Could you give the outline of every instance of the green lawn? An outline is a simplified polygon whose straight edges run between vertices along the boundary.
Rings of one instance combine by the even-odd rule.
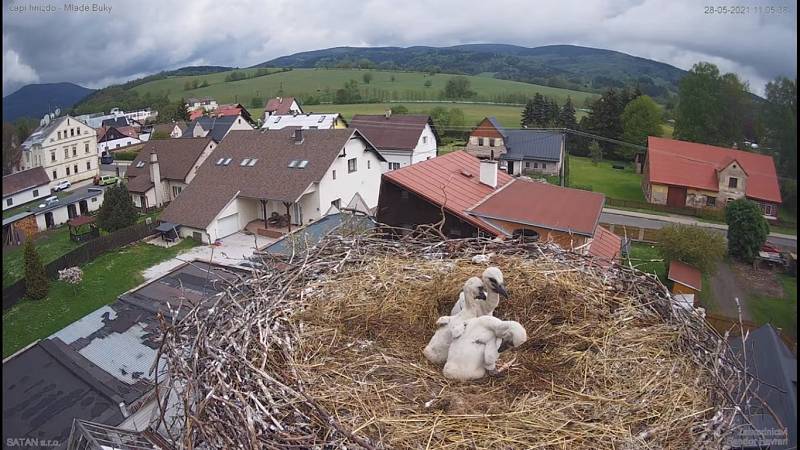
[[[385,110],[400,105],[406,106],[410,114],[428,114],[434,107],[455,108],[463,111],[465,118],[465,127],[473,127],[486,117],[495,116],[502,126],[519,128],[522,111],[522,107],[448,102],[431,102],[427,103],[385,103],[341,105],[337,104],[325,105],[315,105],[304,107],[304,110],[321,111],[319,112],[330,111],[341,113],[348,122],[356,114],[383,114]]]
[[[628,257],[628,261],[636,268],[647,273],[655,273],[663,283],[667,283],[666,265],[656,247],[649,244],[635,242],[632,243]]]
[[[51,283],[48,297],[40,301],[24,300],[3,313],[3,358],[34,341],[48,336],[102,306],[114,302],[118,296],[143,282],[142,271],[153,265],[173,257],[182,251],[197,245],[192,239],[186,239],[179,244],[168,249],[141,243],[126,247],[103,255],[82,267],[84,274],[83,282],[76,290],[68,284],[56,281]]]
[[[782,329],[786,334],[797,338],[797,278],[782,274],[779,278],[783,284],[784,294],[782,298],[768,297],[754,294],[749,297],[748,302],[749,310],[754,321],[759,324],[770,323],[776,327]]]
[[[79,246],[79,245],[69,239],[69,230],[67,226],[63,226],[58,228],[49,230],[38,234],[35,239],[35,243],[43,264],[47,264],[55,259]],[[24,277],[23,250],[24,245],[19,247],[3,249],[3,286],[5,287]]]
[[[386,98],[396,100],[437,100],[447,81],[455,75],[447,74],[430,75],[420,72],[405,72],[351,69],[294,69],[289,71],[233,82],[223,81],[230,71],[206,75],[172,77],[143,84],[132,89],[140,93],[167,94],[172,101],[180,98],[209,96],[223,103],[239,102],[250,108],[253,97],[261,99],[278,95],[297,96],[319,95],[327,91],[334,92],[351,79],[358,81],[363,98]],[[492,78],[488,76],[466,76],[470,81],[470,89],[476,92],[479,100],[493,101],[497,95],[520,94],[531,97],[538,92],[545,96],[555,98],[561,105],[569,95],[576,106],[583,105],[586,98],[595,98],[598,94]],[[203,88],[184,90],[185,82],[197,79],[200,83],[207,81],[210,85]],[[369,84],[364,83],[362,77],[369,72],[374,77]],[[238,69],[242,72],[255,73],[256,69]],[[431,87],[425,87],[426,80],[431,82]],[[518,116],[515,125],[520,121]]]
[[[641,176],[635,172],[631,164],[608,161],[600,161],[595,167],[590,159],[585,157],[569,156],[569,186],[590,186],[594,192],[600,192],[611,198],[645,202],[641,187]],[[621,170],[613,169],[611,164],[625,164],[627,169]]]

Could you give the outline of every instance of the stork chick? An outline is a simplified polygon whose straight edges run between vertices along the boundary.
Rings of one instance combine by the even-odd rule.
[[[436,323],[438,327],[436,331],[423,352],[426,358],[434,364],[444,364],[447,360],[448,354],[448,350],[453,339],[454,335],[460,335],[463,331],[466,325],[466,321],[477,316],[479,309],[478,304],[486,300],[486,291],[480,278],[475,277],[471,277],[464,285],[462,293],[464,296],[466,307],[462,309],[459,313],[451,316],[444,316],[439,318]]]
[[[479,302],[478,307],[479,307],[477,316],[488,315],[492,315],[499,303],[501,295],[504,299],[508,299],[508,294],[506,290],[502,271],[496,267],[488,267],[482,274],[481,279],[487,291],[487,297],[485,302]],[[459,299],[451,310],[451,317],[456,315],[464,308],[464,292],[459,294]]]
[[[492,316],[480,316],[467,320],[462,334],[453,340],[449,350],[443,373],[447,378],[465,381],[480,379],[488,373],[496,373],[496,364],[498,357],[498,348],[501,342],[517,347],[527,340],[527,333],[523,326],[515,321],[504,321]]]

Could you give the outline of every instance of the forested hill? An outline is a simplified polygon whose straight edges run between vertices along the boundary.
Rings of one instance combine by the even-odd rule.
[[[683,70],[667,64],[614,51],[569,45],[556,45],[530,48],[511,45],[493,44],[469,44],[442,48],[421,46],[404,48],[398,47],[375,47],[371,48],[341,47],[299,53],[265,62],[253,67],[280,67],[311,68],[315,67],[372,68],[471,74],[489,74],[497,78],[578,90],[600,91],[608,88],[638,85],[643,92],[653,97],[664,97],[677,91],[678,81],[687,73]]]

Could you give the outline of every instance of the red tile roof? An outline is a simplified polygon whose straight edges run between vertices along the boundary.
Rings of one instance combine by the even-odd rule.
[[[189,114],[189,120],[192,121],[200,117],[202,117],[205,111],[201,108],[193,110]]]
[[[383,174],[383,178],[416,194],[437,205],[441,205],[446,200],[445,209],[460,218],[482,229],[492,232],[496,232],[479,219],[470,215],[466,211],[496,190],[479,182],[480,160],[462,151],[457,151]],[[512,181],[512,177],[506,173],[498,171],[498,188]]]
[[[702,291],[702,275],[699,269],[674,259],[670,264],[669,268],[668,279],[675,282],[689,287],[697,291]]]
[[[545,228],[558,231],[570,232],[587,236],[594,235],[605,200],[604,194],[561,187],[546,183],[516,179],[509,185],[504,187],[470,210],[471,214],[489,219],[495,219]]]
[[[602,226],[598,226],[595,231],[593,238],[589,248],[589,254],[606,262],[614,262],[618,260],[620,255],[622,241],[620,237]]]
[[[649,177],[651,183],[684,186],[718,192],[719,185],[717,171],[722,169],[735,160],[748,175],[746,185],[746,196],[754,199],[778,203],[782,201],[774,162],[771,156],[744,151],[650,136],[648,140],[648,155]]]
[[[266,112],[275,114],[280,115],[291,114],[291,106],[295,99],[294,97],[280,97],[278,98],[272,98],[267,101],[265,107]]]

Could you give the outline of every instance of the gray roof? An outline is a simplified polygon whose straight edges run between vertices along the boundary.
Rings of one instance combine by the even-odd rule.
[[[118,116],[112,118],[104,119],[101,124],[101,126],[106,127],[123,127],[130,126],[129,119],[125,116]]]
[[[329,214],[289,235],[284,237],[265,248],[266,252],[274,254],[281,254],[289,256],[294,252],[299,252],[302,247],[295,244],[313,246],[325,236],[336,230],[340,230],[344,222],[349,228],[364,229],[370,229],[376,226],[374,221],[368,216],[359,214],[339,213]]]
[[[235,121],[240,116],[230,116],[216,117],[202,116],[189,123],[180,138],[189,138],[193,137],[192,132],[198,123],[205,130],[210,132],[206,135],[217,143],[221,142],[228,132]]]
[[[29,151],[31,147],[36,144],[41,144],[48,134],[70,116],[61,116],[52,120],[46,125],[38,127],[22,144],[22,148]]]
[[[751,332],[746,342],[747,350],[747,370],[758,379],[755,387],[757,394],[764,400],[780,419],[784,426],[788,428],[789,446],[771,446],[770,449],[789,448],[796,448],[797,442],[797,375],[796,358],[783,342],[777,330],[771,324],[767,324]],[[731,337],[729,343],[736,354],[741,355],[742,343],[740,337]],[[770,415],[768,411],[755,411],[750,414],[766,418]],[[769,419],[761,422],[770,423]]]
[[[120,296],[118,300],[89,314],[3,363],[3,443],[6,438],[31,437],[66,442],[74,417],[110,425],[117,425],[124,419],[118,405],[123,401],[129,408],[153,389],[155,376],[149,371],[157,351],[158,324],[157,313],[172,317],[168,302],[174,307],[183,301],[183,305],[209,301],[228,285],[224,280],[235,280],[242,271],[200,262],[185,265],[154,281]],[[186,312],[185,306],[178,313]]]
[[[497,130],[504,138],[506,138],[508,134],[507,132],[498,121],[495,116],[489,116],[491,117],[487,117],[487,119]]]
[[[561,158],[565,135],[560,132],[532,130],[512,130],[505,133],[505,144],[507,152],[502,155],[500,159],[517,161],[528,160],[538,160],[558,162]]]

